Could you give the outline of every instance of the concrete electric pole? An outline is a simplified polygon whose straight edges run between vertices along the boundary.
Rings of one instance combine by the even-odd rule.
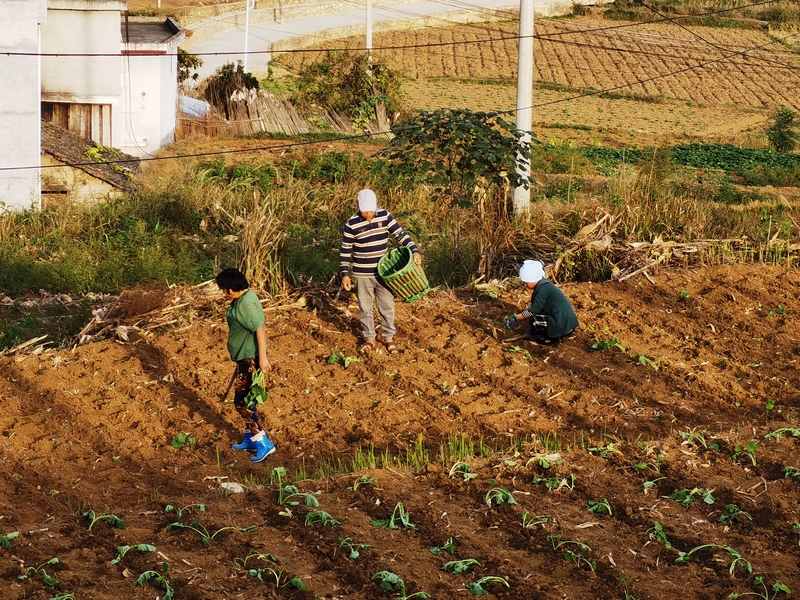
[[[516,111],[516,128],[524,133],[520,137],[520,143],[530,143],[531,139],[530,132],[532,125],[533,83],[534,62],[533,58],[534,40],[534,13],[533,0],[520,0],[519,52],[518,57],[518,77]],[[518,217],[528,213],[530,205],[531,189],[520,186],[514,190],[514,214]],[[528,162],[524,167],[517,166],[517,173],[530,179],[530,163]]]

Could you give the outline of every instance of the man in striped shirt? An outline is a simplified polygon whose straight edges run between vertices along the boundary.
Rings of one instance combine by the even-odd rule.
[[[358,300],[364,342],[360,348],[361,352],[368,352],[377,347],[375,326],[372,305],[376,306],[381,318],[381,329],[388,354],[398,354],[398,350],[393,338],[396,332],[394,298],[391,292],[378,277],[378,263],[387,251],[389,234],[393,235],[399,244],[405,245],[412,251],[415,264],[421,265],[419,250],[411,238],[386,209],[378,209],[376,195],[372,190],[364,189],[358,193],[358,211],[344,225],[340,256],[340,271],[343,289],[350,291],[353,287],[352,277],[355,281],[355,290]]]

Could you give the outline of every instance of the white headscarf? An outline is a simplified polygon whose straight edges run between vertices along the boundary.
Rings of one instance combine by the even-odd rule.
[[[519,278],[524,283],[536,283],[544,278],[544,269],[541,262],[533,260],[525,260],[519,271]]]
[[[374,192],[369,189],[363,189],[358,194],[358,207],[360,212],[375,212],[377,209],[377,198]]]

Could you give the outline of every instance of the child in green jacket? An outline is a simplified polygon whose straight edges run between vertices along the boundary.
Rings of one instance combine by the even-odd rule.
[[[578,325],[577,317],[569,301],[562,291],[554,284],[545,278],[544,269],[541,262],[533,260],[525,260],[520,270],[519,275],[521,282],[529,289],[533,291],[530,306],[518,314],[511,315],[505,318],[505,324],[510,329],[514,328],[518,322],[527,319],[529,323],[527,334],[539,343],[552,344],[558,343],[564,337],[570,334]]]

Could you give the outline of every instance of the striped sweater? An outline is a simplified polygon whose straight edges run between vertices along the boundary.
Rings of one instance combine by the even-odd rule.
[[[388,250],[388,238],[390,232],[399,243],[408,247],[414,253],[419,251],[411,238],[397,222],[392,214],[385,209],[378,209],[371,221],[367,221],[360,213],[354,214],[344,225],[342,242],[340,250],[340,272],[343,277],[352,274],[353,277],[373,277],[378,275],[377,267],[380,260]]]

